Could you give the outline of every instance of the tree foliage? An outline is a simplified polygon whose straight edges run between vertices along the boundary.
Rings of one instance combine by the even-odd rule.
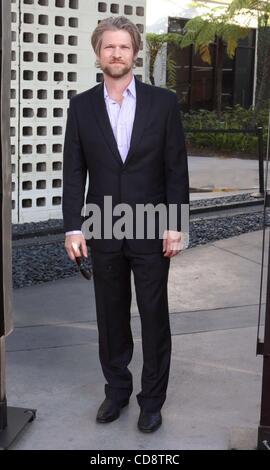
[[[149,59],[149,76],[151,84],[155,85],[154,74],[154,67],[157,56],[160,51],[161,51],[164,44],[171,44],[175,45],[179,47],[181,40],[179,34],[173,33],[162,34],[150,33],[146,33],[146,48]],[[176,75],[175,68],[175,62],[170,54],[168,54],[167,61],[168,85],[169,88],[175,88]]]
[[[238,40],[247,36],[249,30],[245,27],[241,27],[235,24],[228,22],[228,18],[225,14],[218,17],[214,14],[208,13],[207,15],[195,17],[187,22],[184,29],[184,33],[182,37],[181,49],[190,45],[194,45],[195,52],[199,52],[203,61],[211,65],[210,45],[214,44],[217,38],[221,39],[226,45],[226,49],[227,55],[231,58],[233,58],[236,50]]]
[[[266,101],[270,98],[270,89],[269,85],[270,79],[270,0],[232,0],[226,9],[218,13],[216,8],[211,10],[203,16],[198,16],[188,21],[185,26],[182,34],[175,33],[161,34],[155,34],[151,33],[147,34],[147,47],[149,56],[150,68],[150,80],[154,85],[154,79],[153,75],[155,60],[164,43],[172,44],[182,48],[192,45],[194,47],[194,51],[199,53],[203,61],[208,64],[212,63],[211,48],[215,43],[221,51],[224,44],[228,58],[233,58],[235,54],[237,46],[239,40],[247,37],[252,21],[256,20],[258,27],[258,69],[255,112],[261,109]],[[219,114],[221,109],[222,75],[222,64],[223,58],[221,53],[215,57],[217,70],[215,87],[216,91],[215,108]],[[170,86],[172,87],[175,76],[175,72],[173,60],[170,55],[167,62],[168,74],[170,77]],[[241,23],[246,26],[239,26],[239,15],[241,15]]]

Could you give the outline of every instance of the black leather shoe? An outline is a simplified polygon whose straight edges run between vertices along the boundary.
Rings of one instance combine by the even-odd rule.
[[[162,418],[161,413],[160,411],[154,412],[146,412],[142,410],[141,410],[138,422],[138,426],[139,430],[146,433],[150,433],[153,432],[159,428],[162,423]]]
[[[100,406],[96,417],[96,421],[100,423],[104,423],[111,422],[117,419],[120,415],[121,408],[122,408],[128,404],[130,400],[127,400],[121,404],[116,403],[116,402],[109,398],[106,398]]]

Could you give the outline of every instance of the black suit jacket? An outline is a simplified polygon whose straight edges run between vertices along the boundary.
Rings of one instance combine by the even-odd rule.
[[[104,195],[112,197],[113,208],[118,203],[126,203],[135,208],[136,204],[158,203],[177,204],[178,218],[177,229],[181,229],[181,204],[189,204],[189,183],[186,148],[177,99],[174,93],[164,89],[143,83],[136,79],[136,108],[130,148],[126,160],[122,162],[113,133],[105,104],[103,83],[77,95],[71,99],[66,128],[64,148],[63,187],[63,214],[65,231],[80,230],[84,219],[80,213],[83,206],[87,171],[89,175],[89,185],[86,202],[95,203],[103,210]],[[155,252],[162,250],[162,239],[131,239],[126,241],[132,250],[142,253]],[[103,239],[91,239],[90,246],[97,250],[109,252],[120,250],[123,240]],[[134,234],[136,222],[134,218]]]

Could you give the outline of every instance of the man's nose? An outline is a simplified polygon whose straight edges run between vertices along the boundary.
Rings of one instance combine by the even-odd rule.
[[[114,57],[121,57],[121,49],[119,47],[115,47],[117,48],[114,48],[113,53]]]

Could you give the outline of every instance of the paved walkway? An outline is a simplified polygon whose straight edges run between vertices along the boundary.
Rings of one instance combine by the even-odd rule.
[[[197,190],[200,188],[215,191],[225,190],[231,192],[258,191],[259,185],[259,165],[257,160],[248,160],[236,158],[218,157],[189,157],[188,160],[189,165],[190,185],[191,189],[194,188]],[[264,163],[264,167],[266,170],[266,163]],[[225,193],[221,193],[221,195],[228,195]]]

